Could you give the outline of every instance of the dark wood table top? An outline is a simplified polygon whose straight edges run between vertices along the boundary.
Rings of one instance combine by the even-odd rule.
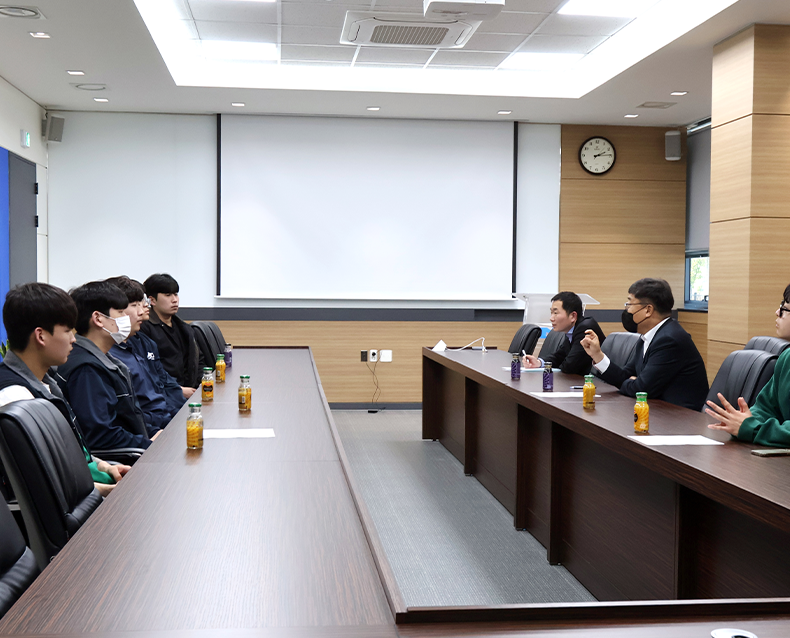
[[[217,384],[214,402],[203,405],[205,428],[274,428],[274,439],[206,439],[203,451],[186,450],[185,420],[188,408],[184,407],[137,464],[0,623],[0,633],[48,634],[360,625],[387,626],[394,622],[332,438],[318,379],[309,349],[237,350],[225,384]],[[240,415],[237,408],[238,375],[251,374],[252,412]]]

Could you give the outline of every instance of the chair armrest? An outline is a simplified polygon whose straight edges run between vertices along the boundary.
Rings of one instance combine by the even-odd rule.
[[[119,449],[101,450],[91,450],[92,455],[105,461],[132,465],[141,457],[145,450],[141,448],[117,448]]]

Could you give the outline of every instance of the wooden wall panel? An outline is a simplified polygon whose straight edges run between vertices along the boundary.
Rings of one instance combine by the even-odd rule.
[[[434,346],[441,338],[451,347],[460,347],[480,337],[486,337],[486,345],[507,349],[521,322],[376,322],[354,321],[347,322],[309,321],[217,321],[227,341],[235,345],[258,346],[276,345],[311,346],[328,402],[370,403],[375,387],[371,371],[373,365],[360,362],[360,350],[393,349],[393,361],[388,363],[379,362],[376,368],[381,394],[378,400],[383,403],[420,402],[422,387],[422,346]],[[233,368],[233,375],[245,374],[242,369]]]
[[[749,116],[723,126],[713,128],[711,132],[711,173],[710,218],[711,223],[727,220],[742,219],[749,216],[752,188],[751,184],[752,168],[752,159],[751,155],[753,118]]]
[[[714,47],[714,54],[712,80],[712,125],[715,127],[747,115],[753,112],[754,57],[754,25]]]
[[[748,339],[748,315],[750,274],[749,270],[750,260],[750,221],[746,219],[712,223],[710,229],[710,282],[709,321],[708,329],[709,339],[724,342],[745,344]]]
[[[790,117],[785,116],[763,115],[753,114],[751,157],[751,217],[781,217],[790,218],[790,154]],[[740,149],[730,149],[730,153],[739,154]],[[790,95],[790,82],[786,82],[786,90]]]
[[[672,243],[681,244],[685,242],[685,216],[686,190],[684,181],[587,180],[581,179],[568,179],[562,183],[560,234],[561,242],[611,243],[615,238],[617,242],[634,244],[653,243]]]
[[[790,282],[790,268],[788,268],[788,250],[790,250],[790,219],[782,218],[752,218],[750,244],[751,249],[748,314],[748,337],[759,335],[775,335],[775,312],[779,306],[785,288]]]
[[[790,114],[790,94],[788,90],[787,73],[787,67],[790,60],[790,33],[785,25],[754,25],[754,63],[753,70],[754,102],[753,112],[765,114]]]
[[[708,336],[708,317],[707,313],[701,312],[688,312],[678,311],[678,320],[681,325],[690,335],[707,366]]]

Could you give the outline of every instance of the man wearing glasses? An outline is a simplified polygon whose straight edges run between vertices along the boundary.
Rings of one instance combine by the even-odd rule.
[[[790,446],[790,348],[788,348],[778,358],[772,377],[758,395],[754,405],[750,409],[742,397],[738,398],[738,407],[733,406],[719,393],[722,408],[709,400],[705,412],[720,421],[707,426],[712,429],[722,430],[741,440],[767,446],[786,448]],[[790,340],[790,285],[785,289],[783,300],[776,312],[776,333],[779,338]]]
[[[704,404],[709,389],[704,362],[689,334],[671,316],[674,299],[669,285],[665,280],[645,278],[637,281],[629,288],[627,301],[622,316],[623,325],[627,331],[640,333],[643,343],[635,349],[626,365],[621,367],[611,361],[601,350],[598,336],[589,330],[581,343],[603,380],[619,388],[622,394],[634,397],[637,392],[646,392],[649,399],[658,399],[699,411]]]

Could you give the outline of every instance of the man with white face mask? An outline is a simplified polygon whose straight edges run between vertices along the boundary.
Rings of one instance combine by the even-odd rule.
[[[119,288],[106,282],[90,282],[71,291],[70,295],[77,306],[76,341],[66,363],[58,368],[57,381],[78,419],[88,446],[93,449],[102,450],[130,447],[147,448],[161,429],[147,423],[136,397],[128,368],[109,353],[113,345],[125,341],[131,331],[131,320],[124,312],[128,306],[126,297]]]

